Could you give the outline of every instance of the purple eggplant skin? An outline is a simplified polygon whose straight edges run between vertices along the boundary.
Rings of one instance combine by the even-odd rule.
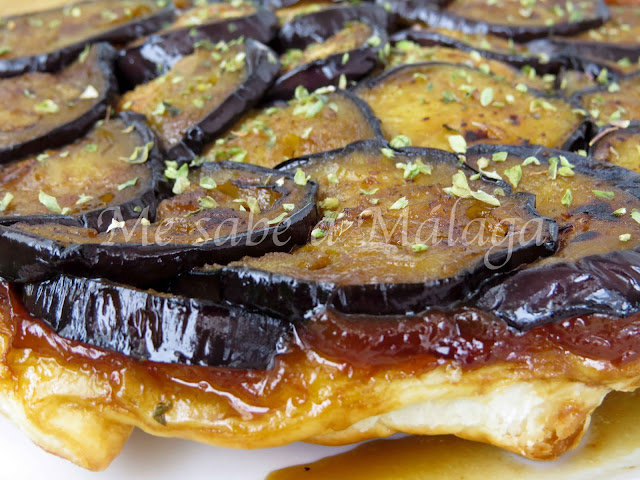
[[[31,139],[19,144],[15,144],[4,148],[0,148],[0,163],[5,163],[29,155],[36,154],[50,148],[57,148],[72,142],[89,131],[97,120],[104,118],[118,90],[118,85],[114,70],[114,63],[117,56],[116,50],[109,43],[101,43],[96,45],[98,52],[97,57],[98,65],[105,79],[106,89],[102,91],[91,109],[72,121],[57,127],[43,136]]]
[[[272,251],[287,251],[308,241],[309,234],[317,222],[316,194],[318,186],[313,182],[308,182],[305,187],[304,202],[284,223],[264,229],[242,233],[194,245],[150,243],[146,245],[133,243],[115,244],[78,244],[66,246],[52,240],[9,226],[0,226],[0,277],[15,283],[39,282],[63,274],[85,277],[100,277],[136,286],[149,287],[157,285],[185,271],[210,263],[224,264],[247,256],[259,256]],[[213,170],[223,168],[239,169],[265,176],[270,175],[288,176],[293,180],[293,174],[237,162],[214,162],[204,164],[202,168]],[[100,231],[105,231],[109,225],[104,217],[98,220]]]
[[[209,41],[216,43],[220,41],[228,42],[240,37],[249,38],[265,44],[269,43],[275,36],[278,30],[278,19],[272,11],[264,8],[258,8],[256,12],[252,15],[171,31],[164,34],[151,35],[143,44],[124,49],[120,54],[116,64],[121,89],[128,90],[139,84],[145,83],[162,74],[166,73],[180,58],[191,53],[198,42]]]
[[[150,150],[146,163],[152,172],[151,182],[141,195],[123,204],[111,206],[107,208],[89,211],[78,215],[62,215],[4,216],[0,215],[0,225],[10,225],[17,222],[32,224],[57,222],[65,225],[91,228],[104,231],[105,226],[110,225],[116,213],[124,220],[136,218],[140,215],[139,211],[145,211],[152,222],[155,218],[158,199],[157,193],[161,188],[164,177],[164,170],[163,157],[157,145],[157,140],[154,134],[148,127],[144,116],[134,112],[123,112],[118,115],[127,126],[132,127],[140,137],[142,147],[150,142],[154,145]]]
[[[596,0],[597,12],[595,17],[571,23],[563,22],[548,26],[543,25],[539,26],[512,25],[473,20],[436,7],[426,6],[422,8],[408,9],[403,19],[410,23],[420,21],[432,27],[442,28],[461,31],[470,34],[491,34],[506,38],[510,38],[517,42],[522,43],[555,35],[562,36],[568,36],[577,34],[583,31],[602,26],[609,18],[609,11],[603,0]]]
[[[373,33],[371,38],[376,37],[381,41],[374,46],[366,44],[359,48],[348,52],[348,60],[343,63],[345,51],[331,55],[324,59],[320,59],[300,66],[278,77],[266,95],[270,99],[291,99],[297,86],[302,85],[310,91],[325,86],[332,85],[337,86],[342,76],[346,78],[347,82],[356,81],[364,77],[380,63],[380,58],[384,49],[388,43],[388,37],[386,31],[377,25],[372,25]]]
[[[242,84],[217,107],[197,123],[188,129],[181,141],[167,148],[167,157],[177,161],[189,161],[201,154],[205,147],[215,139],[217,135],[225,131],[230,127],[246,112],[261,100],[265,92],[270,88],[280,69],[280,63],[275,53],[268,47],[252,39],[246,39],[245,43],[246,47],[246,76]]]
[[[386,31],[388,24],[388,16],[383,8],[370,3],[362,3],[357,5],[350,5],[338,6],[326,9],[293,19],[282,26],[277,36],[277,47],[279,51],[285,51],[289,49],[302,49],[313,43],[320,43],[341,30],[346,22],[359,21],[378,26]]]
[[[16,286],[24,306],[30,314],[45,321],[62,337],[120,353],[136,360],[211,367],[264,370],[272,368],[276,355],[285,351],[291,334],[291,325],[286,321],[236,307],[138,289],[100,279],[91,279],[66,276],[62,276],[40,283]]]
[[[109,31],[88,38],[55,51],[28,57],[0,60],[0,78],[20,75],[27,72],[39,71],[48,72],[55,72],[65,67],[76,59],[86,45],[101,42],[107,42],[117,45],[125,44],[135,39],[161,29],[165,24],[172,21],[175,17],[174,5],[170,4],[166,7],[145,18],[121,25]],[[79,6],[92,2],[90,1],[74,4]],[[5,17],[9,21],[12,17]],[[32,14],[24,14],[27,16]]]
[[[515,194],[523,198],[531,214],[544,220],[543,241],[520,245],[511,251],[511,258],[506,251],[496,252],[488,257],[492,265],[504,265],[496,270],[489,270],[482,260],[474,268],[461,272],[449,278],[422,283],[390,283],[340,286],[325,282],[301,280],[282,274],[243,267],[224,267],[214,270],[194,270],[177,279],[173,285],[172,291],[205,299],[242,304],[258,310],[296,322],[302,321],[309,312],[318,307],[330,307],[347,314],[390,315],[424,311],[429,308],[450,308],[459,305],[519,266],[553,254],[557,247],[558,231],[556,221],[539,216],[534,208],[535,196],[528,194]],[[321,162],[357,151],[379,152],[381,148],[390,148],[385,141],[366,140],[353,143],[344,148],[289,160],[276,168],[282,171],[295,171],[302,166],[314,162]],[[442,150],[422,148],[406,148],[396,150],[396,160],[427,157],[435,163],[459,163],[457,155]],[[508,193],[513,192],[506,182],[485,179],[494,188],[499,185]]]
[[[640,271],[637,267],[640,263],[640,249],[619,251],[587,256],[574,262],[564,262],[524,269],[484,292],[472,305],[492,311],[512,327],[524,331],[543,324],[560,321],[580,314],[595,313],[623,317],[640,311]],[[640,199],[640,175],[636,173],[614,165],[600,162],[565,151],[548,149],[541,147],[523,147],[476,145],[469,148],[468,156],[484,156],[506,150],[522,158],[533,156],[541,160],[562,155],[575,165],[574,171],[608,181]],[[610,211],[605,213],[594,207],[593,215],[613,215]]]

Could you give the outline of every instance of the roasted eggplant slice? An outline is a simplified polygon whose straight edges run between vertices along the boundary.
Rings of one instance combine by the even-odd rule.
[[[253,39],[266,44],[277,34],[277,19],[271,10],[259,8],[250,3],[231,4],[223,2],[215,2],[192,8],[181,14],[170,27],[149,37],[143,38],[128,46],[119,58],[117,64],[119,77],[123,88],[132,88],[136,85],[147,82],[166,72],[183,57],[192,53],[195,45],[231,41],[240,37]]]
[[[432,10],[447,6],[453,0],[375,0],[376,4],[384,8],[391,16],[392,23],[397,26],[410,26],[420,22],[423,10]]]
[[[282,26],[288,22],[300,17],[326,9],[335,7],[340,1],[331,1],[333,0],[313,2],[315,1],[301,1],[269,1],[265,2],[270,8],[274,8],[279,21],[279,25]]]
[[[640,244],[640,175],[613,165],[597,162],[568,152],[535,147],[514,147],[490,145],[477,145],[467,150],[466,159],[469,164],[492,178],[505,178],[518,192],[536,192],[536,209],[543,215],[556,219],[560,229],[559,250],[555,255],[528,266],[488,291],[477,304],[492,311],[518,329],[527,329],[540,324],[585,313],[600,312],[616,316],[626,316],[633,304],[640,308],[640,296],[637,292],[640,276],[636,269],[640,256],[635,250]]]
[[[466,33],[491,34],[512,39],[518,42],[524,42],[553,35],[573,35],[602,25],[608,20],[609,14],[606,4],[601,0],[571,3],[567,4],[564,0],[538,0],[534,1],[512,0],[504,0],[497,2],[488,2],[484,0],[454,0],[443,9],[425,7],[413,10],[412,21],[420,21],[431,27],[462,31]]]
[[[348,91],[338,90],[331,87],[310,93],[302,86],[296,89],[296,97],[287,103],[279,102],[260,110],[255,110],[248,113],[222,136],[204,150],[203,157],[208,161],[227,160],[237,158],[252,164],[268,167],[273,167],[286,160],[305,155],[337,149],[359,140],[382,138],[379,121],[375,118],[367,105]]]
[[[466,144],[483,143],[517,144],[528,143],[554,147],[569,148],[583,141],[586,130],[584,114],[564,99],[548,97],[522,84],[514,85],[505,80],[466,66],[433,62],[398,67],[368,82],[363,82],[355,89],[355,93],[370,105],[375,115],[380,119],[383,131],[388,140],[402,134],[408,136],[414,146],[450,149],[463,153]],[[462,136],[466,142],[457,141],[457,146],[450,142]]]
[[[310,182],[303,186],[296,184],[293,175],[255,166],[230,162],[209,163],[190,171],[188,165],[169,162],[165,174],[176,182],[172,188],[175,195],[159,203],[155,222],[151,223],[143,212],[139,219],[124,221],[115,214],[111,224],[98,224],[99,230],[49,223],[34,224],[16,223],[9,227],[0,227],[0,276],[9,281],[37,281],[62,273],[83,276],[98,276],[137,285],[149,285],[162,282],[182,271],[207,263],[224,263],[249,255],[258,255],[275,250],[288,250],[307,241],[309,233],[316,220],[315,194],[317,186]]]
[[[556,55],[561,54],[572,56],[584,57],[598,61],[605,60],[617,63],[618,68],[628,71],[639,69],[638,61],[640,57],[640,6],[635,6],[614,6],[610,7],[611,18],[601,27],[592,29],[575,36],[567,37],[555,37],[534,44],[534,48]]]
[[[105,41],[117,44],[123,44],[161,28],[162,24],[172,20],[174,14],[172,6],[161,6],[167,3],[154,0],[97,0],[66,5],[61,8],[0,19],[0,77],[14,76],[31,71],[56,71],[71,63],[88,44]]]
[[[607,85],[579,92],[575,95],[583,107],[589,113],[599,127],[609,124],[615,124],[629,120],[640,120],[640,72],[621,77],[619,81],[610,83]]]
[[[599,133],[591,142],[590,147],[590,156],[599,161],[611,163],[636,172],[640,172],[640,122],[631,122],[628,127],[624,128],[612,126],[604,127]]]
[[[0,98],[0,163],[14,160],[23,156],[40,152],[45,149],[59,147],[72,141],[87,132],[96,121],[105,116],[110,102],[116,92],[117,84],[113,71],[113,64],[116,54],[115,50],[108,44],[97,44],[92,47],[73,64],[56,74],[35,72],[7,79],[0,79],[0,90],[3,94]]]
[[[98,223],[104,222],[109,226],[115,208],[124,219],[137,217],[139,212],[146,208],[150,216],[155,216],[156,194],[162,176],[161,155],[155,144],[155,137],[148,128],[142,116],[131,113],[125,113],[108,121],[100,121],[85,137],[59,150],[47,150],[35,156],[0,166],[0,199],[7,199],[0,207],[0,225],[19,222],[36,223],[52,221],[98,229]]]
[[[538,90],[549,90],[553,88],[556,79],[554,75],[539,76],[534,68],[525,68],[523,72],[506,63],[481,56],[477,51],[460,49],[441,46],[422,46],[409,40],[403,40],[396,43],[391,49],[386,67],[391,69],[402,65],[429,62],[441,62],[464,65],[477,68],[486,73],[490,73],[511,83],[515,86],[520,83]]]
[[[533,197],[529,195],[512,195],[506,183],[475,179],[468,179],[456,156],[439,150],[421,149],[391,150],[384,142],[368,141],[353,144],[343,149],[294,160],[285,165],[303,179],[307,175],[320,184],[319,200],[325,216],[312,232],[312,242],[290,253],[271,253],[259,258],[247,258],[224,267],[196,271],[180,280],[176,290],[245,304],[296,320],[302,319],[306,312],[321,305],[327,305],[346,313],[386,314],[415,312],[434,307],[445,308],[460,303],[475,293],[484,283],[529,262],[553,253],[557,232],[553,221],[540,217],[533,208]]]
[[[279,63],[274,53],[267,47],[250,39],[240,40],[228,43],[221,42],[215,45],[204,45],[176,63],[169,72],[123,95],[119,104],[119,110],[131,110],[144,114],[169,157],[180,160],[193,158],[201,152],[205,145],[230,126],[263,95],[277,74]]]
[[[17,287],[26,310],[47,323],[62,337],[113,351],[144,361],[216,367],[251,369],[267,369],[272,367],[276,355],[284,351],[289,330],[289,323],[259,313],[249,312],[240,308],[137,289],[104,280],[62,276],[49,281]]]
[[[303,49],[313,43],[321,43],[339,31],[349,22],[360,22],[386,29],[388,21],[386,13],[382,7],[367,3],[355,5],[348,5],[336,6],[298,17],[284,24],[280,30],[278,36],[279,48],[284,51],[291,49]]]
[[[533,68],[537,74],[556,73],[564,63],[560,58],[553,58],[546,54],[538,55],[531,51],[526,44],[515,43],[512,39],[506,39],[489,34],[471,34],[453,30],[433,28],[428,29],[418,28],[412,28],[394,34],[391,38],[393,44],[409,41],[424,47],[431,47],[440,46],[472,53],[481,59],[494,60],[512,65],[518,68],[525,67],[529,71]],[[438,58],[432,60],[444,60]]]
[[[279,76],[267,94],[271,98],[289,99],[300,85],[312,90],[329,85],[337,85],[343,82],[343,89],[350,82],[358,80],[367,74],[383,61],[388,47],[388,38],[385,30],[375,25],[371,26],[362,22],[349,22],[339,31],[322,42],[307,46],[304,50],[290,49],[280,58],[282,67]]]

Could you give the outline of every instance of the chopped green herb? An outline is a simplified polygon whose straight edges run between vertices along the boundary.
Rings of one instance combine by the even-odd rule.
[[[567,189],[564,194],[561,200],[561,204],[568,207],[571,206],[573,200],[572,191],[569,189]]]
[[[312,230],[311,235],[312,237],[317,239],[322,238],[326,235],[326,231],[320,228],[316,228]]]
[[[424,244],[416,244],[412,245],[412,250],[417,253],[422,252],[428,250],[428,246]]]
[[[57,113],[60,111],[60,107],[51,99],[45,99],[34,106],[35,111],[39,113]]]
[[[301,168],[298,168],[294,176],[294,180],[295,184],[302,186],[305,186],[310,178],[311,177],[307,176]]]
[[[380,149],[380,150],[383,155],[388,158],[392,158],[395,156],[395,152],[392,149],[384,147]]]
[[[285,218],[287,215],[287,213],[282,213],[277,217],[269,221],[268,220],[268,225],[273,225],[281,223]]]
[[[592,190],[593,193],[597,198],[605,200],[613,200],[615,197],[615,193],[612,191]]]
[[[171,410],[172,406],[173,406],[171,402],[166,403],[158,403],[155,408],[152,416],[155,421],[164,426],[167,424],[165,416],[166,413]]]
[[[410,138],[404,135],[396,135],[389,143],[391,147],[397,149],[399,148],[410,147],[412,143]]]
[[[202,177],[200,181],[199,186],[207,190],[211,190],[217,188],[217,185],[214,179],[210,177]]]
[[[0,201],[0,212],[4,212],[8,207],[14,198],[15,198],[14,195],[9,192],[8,191]]]
[[[510,168],[505,170],[504,173],[507,178],[514,188],[517,188],[519,183],[522,178],[523,173],[521,165],[517,164]]]
[[[57,214],[64,214],[68,213],[69,209],[67,208],[63,209],[60,207],[56,198],[52,196],[47,194],[43,191],[39,191],[39,199],[40,203],[46,207],[50,211]]]
[[[136,177],[132,179],[117,186],[118,191],[121,191],[125,189],[136,185],[138,181],[138,177]]]
[[[455,153],[459,153],[463,154],[466,153],[467,148],[467,144],[465,138],[461,135],[452,135],[447,138],[451,148]]]
[[[388,208],[391,210],[398,210],[403,209],[407,207],[409,203],[406,197],[401,197]]]
[[[485,88],[481,93],[480,101],[481,105],[485,107],[490,105],[493,101],[494,97],[494,93],[493,89],[489,87],[490,88]]]

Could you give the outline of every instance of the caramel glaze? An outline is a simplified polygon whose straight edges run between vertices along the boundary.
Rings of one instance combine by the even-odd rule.
[[[640,352],[640,313],[620,320],[597,315],[582,316],[539,327],[524,333],[515,331],[488,313],[470,309],[462,309],[454,313],[431,312],[414,317],[346,318],[330,311],[298,327],[296,339],[289,352],[280,356],[275,369],[266,372],[189,366],[135,361],[120,354],[103,350],[60,337],[41,320],[33,318],[26,312],[8,284],[0,282],[0,332],[10,338],[11,350],[29,350],[63,363],[110,376],[112,386],[117,387],[119,374],[126,369],[141,369],[166,385],[173,384],[177,390],[188,388],[204,391],[225,391],[249,404],[266,407],[278,399],[269,397],[282,390],[275,385],[280,381],[301,387],[294,379],[296,368],[315,354],[336,365],[350,377],[375,375],[387,370],[402,377],[427,372],[440,365],[452,364],[467,369],[503,362],[526,365],[543,362],[554,366],[554,371],[563,373],[567,353],[608,363],[615,368],[637,359]]]

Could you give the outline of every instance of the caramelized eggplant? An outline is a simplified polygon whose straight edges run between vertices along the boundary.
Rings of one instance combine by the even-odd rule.
[[[170,27],[149,37],[143,38],[128,46],[118,59],[117,65],[121,86],[128,89],[151,80],[159,75],[166,73],[183,57],[192,53],[195,45],[221,42],[228,42],[240,37],[253,39],[266,44],[277,34],[277,18],[273,12],[250,3],[231,4],[223,2],[215,2],[192,8],[181,14]]]
[[[608,162],[636,172],[640,172],[640,122],[632,122],[625,128],[612,126],[604,127],[590,143],[590,156],[596,160],[603,162]]]
[[[87,132],[96,121],[105,116],[108,107],[116,91],[117,85],[113,70],[113,64],[116,54],[115,50],[108,44],[98,44],[93,46],[70,66],[56,74],[33,72],[17,77],[0,80],[0,91],[4,92],[0,99],[0,163],[14,160],[23,156],[40,152],[45,149],[59,147],[72,141]]]
[[[388,43],[386,31],[378,26],[371,26],[362,22],[349,22],[339,31],[322,42],[307,46],[304,50],[290,49],[280,58],[282,66],[278,77],[267,94],[271,98],[290,99],[299,84],[311,90],[330,85],[337,85],[344,81],[343,89],[350,82],[358,80],[374,69],[384,58]]]
[[[324,209],[324,217],[312,232],[312,241],[290,253],[271,253],[259,258],[247,258],[224,267],[216,266],[188,274],[177,283],[176,291],[247,305],[300,321],[314,307],[327,305],[346,313],[387,314],[417,312],[433,307],[447,308],[472,297],[481,286],[522,265],[554,253],[557,230],[553,221],[539,216],[533,208],[533,197],[529,195],[512,195],[506,183],[467,178],[456,156],[440,150],[418,149],[393,150],[380,140],[353,143],[344,149],[292,160],[282,166],[303,178],[307,175],[319,183],[319,206]]]
[[[464,136],[465,144],[484,143],[517,144],[530,143],[553,147],[570,148],[583,143],[588,124],[584,121],[584,113],[562,98],[549,97],[522,84],[515,86],[505,80],[466,66],[432,62],[398,67],[370,81],[361,83],[355,90],[356,94],[368,103],[381,122],[383,132],[388,140],[399,135],[407,135],[415,146],[453,149],[450,136]]]
[[[572,3],[567,4],[564,0],[540,0],[524,2],[520,0],[505,0],[498,2],[488,2],[484,0],[454,0],[443,9],[425,7],[413,10],[411,21],[420,21],[431,27],[444,28],[451,30],[458,30],[466,33],[491,34],[512,39],[517,42],[524,42],[553,35],[573,35],[602,25],[609,19],[609,13],[606,4],[601,0]]]
[[[375,0],[376,4],[381,6],[391,15],[393,24],[397,26],[409,26],[420,22],[423,10],[432,10],[447,6],[453,0]]]
[[[625,316],[640,306],[640,274],[635,266],[640,260],[640,254],[636,251],[640,243],[640,175],[614,165],[602,163],[564,151],[550,150],[539,147],[517,147],[490,145],[478,145],[470,148],[466,155],[467,162],[476,169],[494,178],[505,178],[519,192],[536,192],[536,209],[543,215],[556,219],[560,228],[559,249],[553,256],[527,266],[500,284],[490,288],[476,304],[492,311],[516,328],[523,329],[585,313],[601,312],[614,316]]]
[[[70,4],[59,8],[0,19],[0,77],[14,76],[31,71],[56,71],[71,63],[88,44],[105,41],[117,44],[123,44],[161,28],[162,24],[172,20],[174,13],[172,5],[162,7],[163,2],[152,0],[96,0]]]
[[[508,40],[491,34],[473,34],[460,31],[435,28],[426,29],[422,28],[412,28],[394,34],[391,38],[393,44],[409,41],[425,47],[441,46],[468,52],[478,52],[473,56],[478,56],[483,59],[494,60],[512,65],[518,68],[534,69],[537,74],[556,73],[564,63],[560,58],[544,55],[540,56],[529,50],[526,44],[515,43],[512,39]],[[439,58],[435,58],[432,60],[445,60]]]
[[[442,46],[422,46],[409,40],[401,40],[391,47],[386,69],[390,69],[403,65],[428,62],[441,62],[453,64],[461,64],[479,69],[511,83],[515,86],[520,83],[538,90],[549,90],[553,88],[556,78],[552,75],[539,76],[534,68],[527,68],[522,71],[506,63],[481,56],[476,50],[464,50]]]
[[[133,110],[145,115],[152,129],[157,135],[161,145],[170,158],[182,160],[193,158],[201,152],[205,145],[230,126],[264,94],[277,74],[279,63],[274,53],[267,47],[250,39],[214,45],[204,45],[176,63],[169,72],[123,95],[119,104],[119,110]]]
[[[174,181],[173,196],[159,203],[155,222],[151,223],[143,210],[139,218],[126,221],[114,210],[112,223],[99,222],[98,229],[83,228],[55,223],[18,223],[0,228],[0,276],[8,281],[23,282],[39,281],[60,273],[82,276],[98,276],[137,285],[152,285],[172,277],[178,273],[206,263],[225,263],[249,255],[258,255],[275,250],[288,250],[307,241],[309,232],[316,220],[315,196],[317,187],[313,182],[297,185],[292,174],[234,162],[213,162],[191,170],[186,163],[180,167],[174,162],[168,162],[165,175]]]
[[[278,34],[279,48],[283,51],[291,49],[302,49],[313,43],[321,43],[339,31],[349,22],[362,22],[386,30],[388,19],[386,13],[382,7],[367,3],[356,5],[343,5],[325,9],[295,18],[282,26]]]
[[[598,61],[607,61],[616,62],[617,67],[627,71],[639,69],[640,55],[640,6],[615,6],[609,7],[611,17],[606,23],[598,28],[594,28],[574,36],[566,37],[554,37],[536,44],[535,48],[554,55],[561,54],[573,56],[584,57]]]
[[[35,156],[0,166],[0,199],[7,199],[0,207],[0,224],[57,222],[97,229],[99,220],[110,224],[113,212],[117,209],[122,217],[127,219],[137,217],[139,211],[147,208],[150,216],[155,216],[156,194],[162,175],[161,153],[155,145],[155,138],[140,114],[124,113],[108,121],[101,121],[84,137],[60,150],[47,150]]]
[[[618,81],[594,88],[585,90],[577,93],[576,97],[579,101],[584,109],[589,113],[599,127],[609,124],[614,124],[629,120],[640,120],[640,72],[621,77]]]
[[[296,18],[317,12],[326,9],[335,7],[337,4],[341,3],[341,0],[333,1],[334,0],[318,1],[297,1],[269,1],[263,2],[268,6],[274,9],[278,19],[280,27]]]
[[[240,308],[142,290],[104,280],[62,276],[55,279],[36,284],[27,284],[17,288],[27,311],[47,323],[62,337],[120,353],[142,361],[246,369],[270,369],[276,355],[283,352],[290,328],[287,322],[258,313],[246,311]]]
[[[288,102],[278,102],[266,108],[249,112],[223,135],[205,149],[203,156],[206,161],[225,160],[240,156],[248,163],[269,167],[273,167],[286,160],[305,155],[341,148],[355,141],[382,137],[379,121],[375,118],[367,105],[348,91],[338,90],[331,87],[310,93],[301,87],[296,89],[296,97]]]

